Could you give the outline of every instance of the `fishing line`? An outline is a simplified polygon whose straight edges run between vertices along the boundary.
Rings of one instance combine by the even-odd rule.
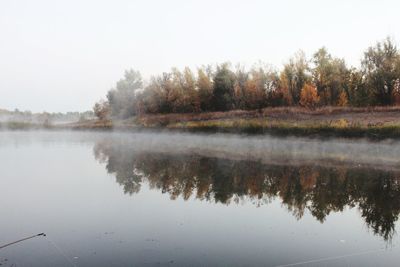
[[[53,245],[54,249],[55,247],[56,249],[71,265],[71,266],[78,267],[68,256],[57,244],[48,237],[46,235],[48,242],[49,240],[49,243]]]
[[[0,249],[2,249],[9,246],[25,241],[31,239],[42,236],[47,238],[47,240],[67,261],[72,265],[70,266],[78,267],[66,254],[61,248],[44,233],[41,233],[31,236],[5,244],[5,245],[0,246]]]
[[[365,251],[356,253],[349,254],[338,256],[329,257],[317,259],[306,261],[288,264],[282,265],[278,265],[274,267],[284,267],[301,265],[305,264],[314,263],[320,262],[333,260],[346,258],[349,257],[363,255],[372,253],[376,253],[384,250],[386,249],[381,248],[381,249]]]

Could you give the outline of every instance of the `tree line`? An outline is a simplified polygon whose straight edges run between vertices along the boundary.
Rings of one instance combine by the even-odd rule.
[[[187,67],[181,71],[176,68],[157,76],[153,76],[145,84],[139,71],[127,70],[123,78],[117,82],[115,87],[108,92],[107,99],[97,102],[94,107],[95,114],[102,120],[108,117],[119,118],[127,118],[138,114],[171,113],[192,113],[216,111],[227,111],[236,109],[251,110],[281,106],[303,106],[311,109],[322,106],[352,106],[356,107],[375,106],[386,106],[400,104],[400,52],[392,39],[388,38],[366,49],[359,68],[348,67],[344,59],[334,57],[324,47],[315,52],[311,58],[307,58],[303,52],[298,52],[278,71],[272,67],[260,63],[247,70],[241,66],[232,67],[228,62],[214,66],[204,66],[194,71]]]
[[[34,123],[45,124],[60,123],[75,122],[87,120],[94,119],[95,115],[91,110],[86,111],[82,112],[69,112],[63,113],[59,112],[55,113],[44,112],[36,113],[29,110],[22,111],[18,109],[15,109],[12,111],[4,109],[0,109],[0,122],[17,122]]]

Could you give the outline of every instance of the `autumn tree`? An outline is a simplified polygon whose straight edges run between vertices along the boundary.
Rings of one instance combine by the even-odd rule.
[[[145,105],[145,110],[150,113],[169,113],[173,112],[175,104],[179,97],[178,92],[173,85],[172,77],[171,73],[164,72],[161,76],[155,76],[151,78],[149,83],[145,89],[145,91],[142,97],[144,101]]]
[[[348,105],[348,99],[347,95],[345,91],[342,91],[339,95],[338,100],[337,106],[338,104],[338,106],[342,106],[343,107]]]
[[[196,112],[200,111],[200,103],[197,90],[196,89],[196,79],[192,71],[187,67],[181,72],[175,68],[172,71],[172,88],[173,92],[176,97],[175,102],[171,104],[173,112],[183,113],[188,112]]]
[[[246,102],[246,109],[260,109],[267,106],[267,94],[275,90],[275,85],[273,81],[273,77],[272,73],[261,64],[254,66],[249,73],[249,79],[245,82]]]
[[[260,64],[247,70],[239,65],[233,72],[228,64],[217,65],[214,71],[210,66],[199,68],[195,74],[187,67],[182,70],[174,68],[170,71],[151,78],[143,89],[143,83],[139,72],[132,70],[126,71],[123,79],[119,80],[114,88],[109,91],[107,96],[110,112],[110,116],[121,119],[144,113],[189,113],[205,111],[226,111],[234,109],[245,109],[250,110],[273,106],[292,106],[301,105],[312,107],[316,105],[359,106],[386,105],[400,104],[400,53],[391,39],[387,39],[369,48],[364,54],[361,68],[347,68],[344,60],[333,56],[324,48],[319,49],[313,56],[309,64],[303,52],[297,52],[279,72]],[[317,93],[310,89],[311,83],[316,87]]]
[[[184,88],[184,75],[177,68],[173,68],[170,74],[171,80],[171,93],[174,97],[169,99],[168,101],[173,113],[175,113],[188,112],[189,106],[188,95]]]
[[[314,86],[310,84],[305,84],[302,89],[301,92],[300,105],[312,109],[316,107],[320,99],[317,92],[317,88]]]
[[[249,74],[248,72],[244,70],[243,66],[237,65],[239,66],[236,66],[235,78],[234,89],[234,104],[236,109],[246,109],[247,107],[247,99],[248,95],[246,91],[247,90],[246,85],[249,79]]]
[[[198,69],[198,72],[196,84],[198,92],[198,96],[199,100],[200,108],[203,111],[208,111],[212,109],[213,86],[212,77],[212,72],[210,67],[206,68],[202,68]]]
[[[271,106],[281,106],[284,102],[284,98],[280,87],[279,86],[280,82],[279,75],[271,66],[263,64],[264,63],[257,63],[259,64],[252,66],[254,67],[250,70],[251,80],[256,84],[257,98],[257,108]]]
[[[267,103],[266,93],[270,89],[271,85],[269,78],[269,73],[265,69],[261,62],[260,64],[253,66],[250,71],[246,71],[242,66],[238,65],[235,74],[235,84],[234,88],[235,104],[235,108],[242,109],[259,109],[265,107]]]
[[[289,63],[285,64],[280,76],[281,82],[280,86],[281,86],[287,105],[297,105],[300,100],[300,94],[303,87],[305,83],[309,82],[311,78],[309,72],[309,66],[304,53],[305,52],[299,51],[294,57],[289,60]]]
[[[245,107],[250,110],[255,109],[259,109],[263,107],[266,98],[265,96],[265,92],[262,87],[260,88],[258,82],[257,84],[257,80],[252,77],[252,78],[247,81],[246,82],[245,87],[246,99],[246,103]]]

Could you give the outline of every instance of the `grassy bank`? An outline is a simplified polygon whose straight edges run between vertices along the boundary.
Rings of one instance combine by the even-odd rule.
[[[394,107],[344,108],[336,107],[326,107],[314,110],[305,109],[296,107],[292,108],[284,107],[286,108],[271,108],[259,110],[247,111],[239,110],[227,112],[215,112],[196,114],[182,114],[148,115],[137,117],[126,122],[141,128],[159,128],[173,130],[193,132],[205,132],[212,133],[216,132],[231,133],[260,134],[268,134],[280,136],[334,137],[338,137],[361,138],[365,137],[373,139],[400,138],[400,107]]]
[[[161,130],[187,132],[226,133],[253,134],[269,134],[277,136],[327,137],[366,138],[375,139],[400,138],[400,107],[343,108],[335,107],[329,107],[313,110],[301,108],[289,108],[272,108],[248,111],[240,110],[225,112],[213,112],[194,114],[160,114],[136,116],[125,120],[91,120],[59,125],[42,125],[27,123],[15,122],[1,123],[0,128],[13,130],[46,129],[102,130],[126,130],[130,131],[153,130]]]
[[[365,137],[373,139],[400,138],[400,124],[394,125],[374,125],[364,126],[360,124],[350,124],[346,120],[318,123],[292,123],[271,121],[260,119],[232,119],[228,120],[224,120],[202,121],[177,123],[166,126],[169,129],[193,132],[213,132],[234,133],[257,134],[269,134],[279,136],[292,136],[315,137],[338,137],[361,138]]]

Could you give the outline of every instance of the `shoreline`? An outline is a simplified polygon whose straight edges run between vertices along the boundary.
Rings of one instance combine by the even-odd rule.
[[[81,130],[104,131],[131,131],[140,132],[155,131],[197,133],[222,133],[252,135],[268,135],[280,137],[332,138],[341,138],[356,139],[365,138],[373,140],[400,139],[400,107],[389,107],[349,108],[328,107],[312,110],[297,107],[275,108],[268,108],[260,110],[237,110],[225,112],[192,113],[180,114],[150,114],[133,117],[123,120],[91,120],[60,124],[44,124],[12,121],[6,122],[0,122],[0,130]]]

